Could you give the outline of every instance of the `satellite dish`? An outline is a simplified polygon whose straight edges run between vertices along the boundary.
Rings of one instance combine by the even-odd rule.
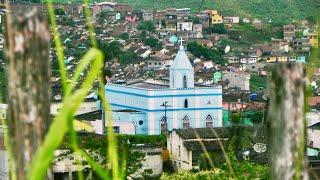
[[[227,47],[226,45],[225,52],[226,53],[228,53],[230,50],[231,49],[229,45]]]
[[[266,152],[267,148],[267,145],[263,143],[257,143],[253,145],[253,148],[255,152],[260,153]]]

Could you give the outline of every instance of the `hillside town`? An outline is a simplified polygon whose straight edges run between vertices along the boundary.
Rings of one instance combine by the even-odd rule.
[[[126,171],[128,179],[143,179],[164,178],[169,174],[190,171],[199,172],[226,164],[225,151],[233,151],[239,167],[247,161],[253,163],[252,168],[268,169],[269,164],[269,147],[267,126],[268,102],[267,79],[269,67],[289,62],[306,65],[310,62],[312,50],[319,47],[316,21],[312,19],[304,19],[287,24],[274,24],[271,18],[260,19],[249,16],[245,17],[236,14],[228,15],[223,14],[217,9],[195,10],[191,7],[181,8],[169,8],[153,11],[134,8],[128,4],[104,1],[97,3],[91,3],[88,7],[98,47],[104,55],[104,65],[103,74],[106,82],[104,91],[112,112],[112,129],[119,137],[119,141],[132,157]],[[91,48],[90,31],[83,4],[73,4],[53,4],[64,53],[64,64],[67,75],[71,79],[84,54]],[[102,162],[105,155],[95,152],[89,144],[100,144],[94,148],[102,148],[107,145],[99,143],[107,133],[108,117],[104,113],[104,107],[101,98],[98,94],[98,83],[94,83],[91,90],[74,115],[74,128],[80,136],[80,146],[93,153],[94,159]],[[320,174],[320,63],[314,62],[317,66],[312,77],[311,88],[311,96],[308,102],[311,109],[306,113],[307,129],[307,152],[309,167]],[[76,179],[78,171],[83,171],[88,179],[94,179],[98,177],[87,164],[78,165],[77,161],[83,161],[83,157],[72,153],[68,147],[70,140],[67,136],[65,141],[55,153],[55,158],[51,168],[54,179]],[[59,63],[53,40],[51,40],[50,56],[51,70],[51,93],[50,118],[54,118],[61,110],[64,96]],[[11,11],[0,9],[0,24],[4,25],[6,13],[15,14],[20,8],[29,11],[35,8],[44,16],[48,13],[46,3],[11,2]],[[8,159],[4,139],[5,126],[1,126],[0,145],[0,179],[9,179]],[[5,34],[2,28],[0,38],[0,68],[3,73],[6,65],[5,54]],[[7,119],[7,93],[1,89],[0,119]],[[78,89],[87,76],[85,70],[79,76]],[[206,153],[215,158],[212,165],[206,159]],[[5,80],[0,79],[0,87],[5,88]],[[234,150],[228,146],[236,141]]]

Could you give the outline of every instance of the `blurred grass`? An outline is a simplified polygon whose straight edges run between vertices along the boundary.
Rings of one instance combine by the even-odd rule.
[[[84,11],[91,41],[93,48],[88,51],[81,60],[76,69],[73,77],[70,81],[67,77],[67,73],[64,66],[64,56],[62,42],[58,30],[51,0],[47,0],[48,10],[48,14],[50,18],[50,22],[56,50],[58,58],[62,85],[63,89],[63,103],[61,110],[54,119],[45,138],[44,142],[37,152],[28,170],[28,179],[43,179],[54,157],[54,151],[58,148],[67,132],[69,132],[71,139],[71,145],[73,152],[81,155],[89,164],[96,173],[103,179],[109,179],[110,175],[106,173],[103,167],[92,159],[85,151],[79,149],[76,134],[73,125],[73,118],[74,114],[92,87],[92,85],[97,78],[100,80],[99,94],[103,102],[104,114],[108,117],[110,128],[108,128],[108,139],[110,142],[108,149],[109,155],[108,155],[112,170],[112,178],[116,180],[120,178],[116,148],[116,144],[112,127],[111,110],[109,104],[105,99],[103,79],[101,77],[101,71],[104,65],[103,53],[97,49],[97,45],[95,35],[93,29],[92,18],[88,6],[88,1],[84,1]],[[91,67],[85,80],[80,89],[74,90],[81,73],[89,67]],[[78,173],[78,178],[83,179],[82,173]]]

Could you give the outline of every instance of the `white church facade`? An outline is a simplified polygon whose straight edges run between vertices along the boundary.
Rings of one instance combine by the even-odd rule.
[[[199,86],[194,84],[194,70],[184,49],[182,43],[170,69],[170,84],[155,84],[144,82],[137,82],[125,85],[113,84],[106,84],[105,90],[107,98],[112,108],[112,116],[114,129],[119,133],[130,134],[149,134],[147,135],[159,134],[173,129],[186,128],[217,127],[222,127],[222,88],[219,86]]]

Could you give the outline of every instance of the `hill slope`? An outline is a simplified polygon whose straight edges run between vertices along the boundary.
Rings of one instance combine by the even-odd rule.
[[[126,3],[132,5],[136,9],[155,10],[164,9],[170,7],[174,7],[179,8],[188,7],[192,8],[192,11],[197,11],[209,8],[214,8],[219,10],[225,15],[238,15],[242,17],[247,16],[262,18],[266,18],[271,17],[274,22],[289,23],[293,20],[297,20],[310,16],[316,17],[317,10],[320,11],[320,1],[316,0],[251,0],[118,0],[116,1]]]

